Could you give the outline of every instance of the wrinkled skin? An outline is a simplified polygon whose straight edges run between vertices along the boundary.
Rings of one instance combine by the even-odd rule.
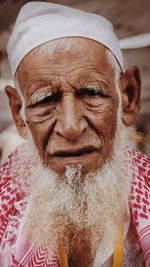
[[[53,170],[60,174],[64,173],[66,165],[70,166],[78,164],[82,164],[84,173],[101,168],[105,162],[107,158],[111,157],[113,141],[115,136],[117,124],[117,113],[119,101],[115,86],[115,74],[110,63],[107,60],[105,47],[94,41],[83,38],[74,38],[71,47],[68,51],[55,51],[53,55],[47,56],[46,54],[38,55],[38,48],[34,49],[24,58],[19,67],[17,73],[20,86],[24,97],[26,121],[31,132],[35,144],[44,163]],[[126,115],[123,119],[127,126],[132,124],[132,120],[133,114],[130,114],[131,104],[129,101],[135,102],[135,94],[129,97],[126,93],[129,81],[133,77],[134,82],[139,89],[138,79],[135,79],[134,71],[133,69],[121,76],[120,81],[124,112]],[[22,105],[18,95],[9,87],[5,89],[10,98],[10,102],[14,118],[18,129],[21,135],[25,136],[26,130],[25,125],[20,117],[19,112]],[[139,93],[136,93],[136,107],[139,106]],[[13,103],[14,98],[19,105]]]

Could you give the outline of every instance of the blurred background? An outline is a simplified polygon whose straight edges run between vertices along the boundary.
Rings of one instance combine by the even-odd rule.
[[[136,131],[137,133],[134,138],[136,138],[138,148],[149,156],[150,154],[150,123],[149,119],[150,111],[150,0],[94,0],[53,0],[48,2],[63,4],[72,7],[102,15],[113,23],[115,32],[119,40],[122,40],[120,44],[123,49],[124,61],[125,68],[130,65],[137,65],[140,69],[142,77],[142,92],[141,113],[138,121],[136,125]],[[6,52],[6,45],[17,15],[22,5],[31,1],[19,0],[0,0],[0,159],[1,164],[7,156],[18,144],[22,143],[22,139],[18,135],[12,119],[12,117],[9,109],[8,100],[5,94],[4,88],[6,84],[13,85],[13,82]],[[123,39],[128,37],[130,39]]]

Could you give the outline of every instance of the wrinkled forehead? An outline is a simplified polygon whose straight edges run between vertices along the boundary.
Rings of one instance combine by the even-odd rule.
[[[85,38],[76,38],[63,38],[51,41],[41,45],[37,47],[27,54],[21,62],[17,71],[19,76],[31,74],[32,71],[36,69],[38,72],[38,69],[46,67],[52,68],[54,70],[63,68],[67,70],[67,68],[71,69],[78,68],[85,68],[87,64],[87,66],[94,66],[101,69],[101,71],[110,71],[113,76],[114,72],[112,66],[112,62],[110,62],[109,56],[110,52],[106,47],[99,43],[90,39]]]

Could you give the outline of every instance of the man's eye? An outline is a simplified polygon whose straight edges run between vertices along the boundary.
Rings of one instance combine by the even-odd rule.
[[[89,89],[87,92],[88,95],[91,96],[95,96],[100,95],[100,92],[96,89]]]
[[[37,102],[35,104],[39,105],[42,104],[46,103],[50,101],[51,101],[52,97],[51,95],[49,96],[48,96]]]
[[[49,95],[45,97],[44,97],[40,100],[37,101],[30,106],[33,107],[34,107],[50,103],[54,103],[60,100],[61,96],[62,95],[58,92],[59,93]]]
[[[87,97],[85,96],[91,97],[89,96],[93,97],[96,96],[94,97],[99,96],[104,96],[103,93],[102,91],[101,93],[101,90],[94,88],[80,88],[77,93],[78,96],[81,97]]]

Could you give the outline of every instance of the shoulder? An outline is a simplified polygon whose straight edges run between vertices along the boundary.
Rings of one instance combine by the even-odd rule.
[[[2,239],[2,238],[10,218],[15,212],[16,211],[15,204],[15,203],[21,199],[21,194],[19,188],[19,186],[16,179],[17,175],[14,171],[13,167],[13,163],[14,155],[16,155],[17,151],[14,151],[16,152],[10,154],[8,158],[0,168],[0,244]]]
[[[132,165],[131,167],[133,171],[132,183],[130,201],[133,218],[135,226],[140,226],[146,223],[150,223],[150,158],[145,155],[144,155],[138,151],[132,150],[134,149],[129,149],[128,152],[132,161]]]
[[[140,245],[142,249],[143,255],[144,261],[145,259],[146,266],[149,261],[150,243],[149,244],[150,232],[150,158],[145,155],[144,155],[139,152],[134,150],[130,150],[129,152],[132,159],[133,165],[133,177],[131,191],[130,201],[132,218],[133,218],[133,222],[136,229]]]
[[[134,167],[134,171],[136,175],[137,173],[137,178],[141,178],[142,180],[142,177],[145,181],[146,184],[147,182],[150,187],[150,157],[149,157],[134,149],[129,148],[128,147],[127,152],[129,155],[131,159],[132,163]]]

